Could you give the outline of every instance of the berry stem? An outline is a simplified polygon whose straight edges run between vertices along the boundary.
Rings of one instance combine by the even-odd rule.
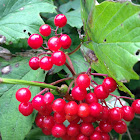
[[[117,99],[122,98],[132,100],[134,101],[135,99],[129,97],[123,96],[117,96],[115,95],[110,93],[109,95],[116,97]]]
[[[49,50],[49,48],[42,46],[41,47],[45,50]]]
[[[118,140],[122,140],[122,134],[119,134],[119,136]]]
[[[76,73],[72,62],[69,56],[66,54],[66,57],[68,61],[70,66],[74,72],[75,73]]]
[[[80,49],[81,45],[80,43],[76,49],[69,53],[67,54],[70,55],[74,53]]]
[[[46,88],[44,89],[37,94],[38,95],[40,95],[49,90],[50,89]]]
[[[59,88],[59,87],[48,84],[41,83],[29,81],[23,80],[12,79],[4,78],[0,78],[0,83],[13,84],[17,84],[21,85],[19,84],[24,85],[36,86],[44,88],[48,88],[56,90],[60,89]]]
[[[68,69],[69,69],[73,76],[77,75],[76,74],[73,70],[66,61],[65,64]]]
[[[52,83],[51,84],[51,85],[55,85],[64,81],[74,79],[74,77],[67,77],[69,78],[64,78],[56,81]]]
[[[95,73],[91,73],[91,75],[98,76],[103,76],[108,77],[108,75],[107,74]]]
[[[37,55],[37,57],[38,57],[44,54],[51,55],[53,53],[43,52]]]
[[[95,84],[98,85],[94,80],[90,80]]]

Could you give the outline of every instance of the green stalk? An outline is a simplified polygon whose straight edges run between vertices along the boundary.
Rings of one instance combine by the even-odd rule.
[[[51,84],[40,83],[29,81],[24,80],[12,79],[4,78],[0,78],[0,83],[11,84],[16,84],[23,85],[36,86],[44,88],[48,88],[56,90],[58,90],[58,87],[57,86],[49,85]]]
[[[119,139],[117,140],[122,140],[122,134],[119,134]]]

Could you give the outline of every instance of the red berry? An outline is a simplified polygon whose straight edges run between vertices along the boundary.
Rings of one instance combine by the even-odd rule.
[[[65,113],[63,112],[55,112],[54,115],[54,119],[56,123],[62,123],[66,120],[65,115]]]
[[[69,115],[76,115],[78,110],[78,106],[76,102],[75,101],[72,101],[68,102],[65,106],[65,113]]]
[[[98,103],[92,103],[92,105],[91,103],[89,107],[90,109],[90,114],[94,117],[99,117],[101,115],[102,111],[102,105]]]
[[[31,97],[31,93],[29,89],[27,88],[21,88],[17,90],[16,95],[16,99],[20,102],[28,102],[29,101]]]
[[[103,110],[102,109],[102,114],[100,119],[103,120],[108,120],[109,119],[110,111],[108,108],[109,107],[102,106]]]
[[[69,124],[67,128],[67,133],[69,136],[73,136],[74,137],[78,135],[79,134],[79,130],[80,128],[78,124],[75,124],[71,123],[73,124]]]
[[[51,130],[55,123],[54,122],[54,118],[51,116],[47,116],[45,117],[44,117],[42,125],[43,127]]]
[[[90,86],[90,79],[88,75],[86,74],[82,74],[78,76],[76,80],[77,85],[81,88],[84,89],[85,89]]]
[[[28,39],[28,45],[33,49],[37,49],[41,47],[43,43],[43,41],[42,37],[38,34],[32,34]]]
[[[102,131],[107,133],[111,131],[112,130],[112,126],[109,122],[105,121],[101,121],[99,125],[99,126]]]
[[[105,91],[102,85],[99,85],[95,87],[94,92],[95,94],[98,99],[104,99],[108,97],[109,93],[106,92],[106,89]]]
[[[37,95],[33,98],[32,103],[34,109],[39,111],[44,110],[46,106],[44,105],[46,105],[44,101],[43,95]]]
[[[50,92],[46,92],[48,93],[45,93],[43,97],[44,97],[44,101],[47,105],[48,104],[52,103],[54,99],[54,95]]]
[[[40,35],[41,34],[44,36],[49,36],[51,33],[51,27],[47,24],[45,24],[43,25],[39,28]]]
[[[134,111],[136,114],[140,114],[140,99],[135,100],[132,104],[132,107]]]
[[[64,136],[66,133],[66,127],[62,124],[55,124],[52,129],[52,135],[57,138]]]
[[[123,113],[122,109],[118,107],[113,107],[115,108],[110,109],[110,119],[114,121],[120,121],[123,117]]]
[[[32,114],[33,110],[32,104],[29,102],[25,103],[21,103],[19,104],[19,108],[18,108],[20,113],[24,115],[25,116],[30,116],[28,115]]]
[[[90,139],[86,136],[82,134],[80,134],[77,136],[77,140],[88,140]]]
[[[64,34],[59,37],[61,38],[59,38],[63,49],[68,49],[71,45],[72,42],[70,37],[66,34]]]
[[[102,137],[102,140],[110,140],[110,137],[108,133],[103,132],[101,133]]]
[[[55,16],[54,21],[55,26],[58,26],[60,28],[65,26],[67,22],[67,20],[66,16],[62,14],[59,14]]]
[[[65,100],[64,100],[60,98],[57,99],[53,102],[52,107],[53,111],[57,112],[61,112],[64,111],[64,108],[66,104]]]
[[[41,110],[39,110],[39,114],[43,115],[44,116],[49,116],[52,112],[53,111],[52,108],[52,104],[48,104],[44,106],[43,106]]]
[[[40,66],[39,65],[39,58],[37,57],[32,57],[29,61],[29,65],[33,70],[37,70]]]
[[[104,79],[102,84],[107,93],[110,93],[115,91],[117,87],[117,83],[116,82],[113,78],[109,77],[108,77]]]
[[[102,140],[102,136],[100,132],[95,131],[90,137],[90,140]]]
[[[43,128],[43,124],[42,126],[43,122],[44,116],[43,116],[39,114],[38,113],[35,119],[35,122],[38,127]]]
[[[94,102],[97,102],[98,104],[98,100],[95,94],[93,93],[88,93],[85,98],[86,103],[90,104]]]
[[[126,132],[127,130],[127,126],[125,122],[123,121],[117,121],[114,125],[114,127],[113,127],[116,132],[120,134],[122,134]]]
[[[50,50],[54,51],[58,51],[61,47],[61,43],[59,38],[57,37],[51,37],[48,41],[48,46]]]
[[[133,107],[128,106],[124,106],[121,108],[123,112],[123,118],[125,121],[129,121],[133,120],[135,114],[133,109],[131,108]]]
[[[85,103],[81,103],[80,105],[79,103],[78,109],[78,113],[77,113],[79,117],[85,117],[89,116],[90,112],[90,110],[89,106]]]
[[[96,121],[95,117],[94,119],[93,116],[89,115],[86,117],[82,118],[83,122],[87,123],[91,123]]]
[[[93,134],[94,130],[94,128],[92,124],[90,123],[82,123],[80,129],[83,135],[84,133],[85,136],[89,136]]]
[[[49,136],[47,135],[51,135],[51,130],[46,128],[42,128],[42,132],[46,135]]]
[[[51,57],[47,56],[44,56],[40,61],[40,68],[44,70],[50,70],[53,66],[52,60]]]
[[[95,129],[95,131],[102,132],[102,131],[98,125]]]
[[[72,90],[71,94],[72,92],[72,96],[74,99],[79,101],[85,99],[86,95],[87,95],[87,91],[84,89],[79,88],[81,87],[75,86]]]
[[[75,124],[79,122],[80,121],[80,117],[76,115],[70,115],[66,114],[65,118],[66,116],[66,120],[67,120],[71,123],[75,123]]]
[[[61,65],[65,64],[66,60],[66,57],[64,52],[60,51],[56,51],[55,53],[54,51],[51,57],[52,57],[52,63],[58,66],[63,66]]]

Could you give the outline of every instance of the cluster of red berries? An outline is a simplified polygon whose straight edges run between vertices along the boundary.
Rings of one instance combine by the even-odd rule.
[[[72,89],[71,94],[73,98],[73,101],[66,102],[66,100],[59,98],[54,101],[54,96],[52,93],[48,92],[43,95],[36,95],[30,103],[29,101],[31,97],[31,91],[27,88],[23,88],[19,89],[16,93],[16,99],[21,102],[19,106],[19,110],[24,116],[28,116],[32,113],[34,109],[38,111],[35,121],[36,125],[41,128],[43,133],[46,135],[52,135],[57,138],[61,137],[64,140],[109,140],[110,138],[109,133],[113,128],[117,133],[122,134],[127,131],[127,126],[125,121],[129,121],[133,120],[135,113],[140,114],[140,99],[135,100],[132,104],[132,106],[126,106],[110,108],[105,103],[104,99],[108,97],[109,93],[113,92],[117,87],[117,85],[114,79],[110,77],[105,78],[102,84],[95,87],[94,93],[87,93],[86,88],[90,86],[90,77],[86,74],[80,74],[76,79],[76,86]],[[66,120],[70,123],[67,127],[63,124]],[[96,125],[96,128],[93,126]]]
[[[66,57],[64,52],[60,50],[58,50],[62,47],[64,49],[68,49],[71,45],[72,42],[70,37],[66,34],[62,34],[62,33],[60,34],[56,34],[56,36],[51,37],[46,44],[47,44],[48,48],[46,49],[48,49],[52,52],[51,56],[45,56],[39,60],[39,57],[32,57],[29,61],[29,66],[34,70],[38,70],[36,69],[40,68],[44,70],[50,70],[54,64],[58,66],[64,65],[66,61]],[[43,38],[38,34],[32,34],[28,39],[28,44],[31,48],[36,49],[40,48],[43,44]],[[62,14],[59,14],[55,16],[54,20],[54,24],[59,28],[61,28],[65,26],[67,22],[67,20],[66,16]],[[42,36],[49,36],[51,34],[51,30],[52,30],[50,26],[46,24],[45,24],[40,27],[39,31]],[[57,32],[57,28],[56,31],[54,32]]]

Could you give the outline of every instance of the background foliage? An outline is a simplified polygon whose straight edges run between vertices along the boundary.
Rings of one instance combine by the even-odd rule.
[[[27,44],[27,39],[31,33],[39,33],[39,28],[42,24],[46,23],[55,29],[53,21],[54,18],[57,13],[61,13],[65,14],[68,20],[68,24],[63,29],[63,33],[67,33],[72,39],[72,44],[71,48],[65,51],[70,52],[80,44],[81,40],[78,33],[81,28],[81,33],[85,33],[86,37],[84,38],[84,42],[80,50],[70,56],[75,67],[76,73],[86,71],[90,64],[96,72],[108,74],[117,80],[120,90],[115,92],[116,95],[126,95],[126,93],[131,95],[131,91],[138,98],[140,98],[139,92],[140,90],[140,82],[139,78],[140,72],[140,18],[140,6],[132,4],[128,2],[103,2],[103,0],[98,0],[98,2],[102,4],[95,6],[94,0],[82,1],[80,6],[80,0],[60,0],[56,1],[48,0],[0,0],[0,35],[4,35],[6,38],[6,42],[0,46],[0,77],[9,78],[21,79],[33,81],[38,81],[50,83],[58,79],[71,76],[69,70],[64,66],[58,67],[54,66],[51,71],[45,72],[40,69],[36,71],[31,70],[28,65],[29,59],[43,50],[31,50]],[[34,123],[36,112],[34,112],[31,116],[25,117],[18,112],[18,107],[19,103],[15,98],[15,91],[23,86],[0,84],[0,132],[3,140],[56,140],[51,136],[45,136]],[[140,116],[136,116],[134,120],[129,125],[129,130],[132,137],[135,140],[139,139],[140,129]],[[32,98],[40,91],[40,88],[31,86]],[[96,76],[97,83],[101,83],[102,79]],[[127,132],[123,137],[124,140],[129,138]],[[140,4],[140,0],[134,0],[133,3]],[[106,100],[111,102],[111,96]],[[114,132],[113,137],[118,137]],[[84,22],[84,31],[82,27]],[[68,80],[66,84],[70,84]],[[126,100],[130,104],[132,103]]]

